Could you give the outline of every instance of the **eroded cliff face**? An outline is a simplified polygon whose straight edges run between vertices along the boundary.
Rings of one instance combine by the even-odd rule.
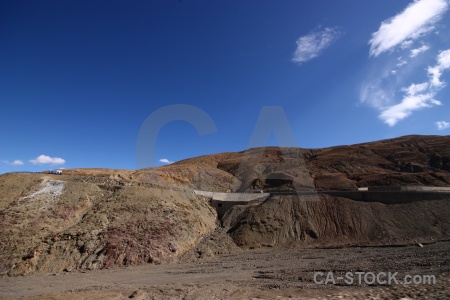
[[[160,262],[193,247],[201,237],[216,229],[216,214],[209,205],[207,199],[198,197],[187,191],[170,189],[166,186],[156,187],[147,187],[145,183],[126,180],[112,173],[100,175],[72,175],[10,174],[1,176],[2,191],[1,195],[0,270],[2,274],[17,275],[35,273],[50,273],[80,269],[99,269],[118,266]]]
[[[269,246],[334,247],[363,245],[393,245],[419,242],[429,242],[450,239],[450,222],[447,216],[450,211],[450,197],[446,200],[417,201],[412,203],[387,205],[375,202],[360,202],[342,198],[325,195],[315,196],[292,196],[273,196],[264,203],[258,206],[236,207],[229,211],[223,219],[223,223],[233,240],[238,246],[246,248],[255,248]]]

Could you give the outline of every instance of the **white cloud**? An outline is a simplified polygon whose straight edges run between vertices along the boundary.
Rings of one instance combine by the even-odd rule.
[[[163,158],[159,160],[161,163],[167,164],[171,164],[174,162],[172,161],[171,161],[165,158]]]
[[[377,32],[373,33],[370,42],[370,55],[375,57],[385,52],[389,52],[397,48],[400,49],[386,59],[387,65],[376,66],[375,69],[381,70],[377,76],[372,78],[364,83],[361,88],[360,101],[368,103],[380,111],[379,118],[392,127],[416,111],[424,108],[442,105],[435,97],[447,85],[442,78],[443,72],[450,69],[450,49],[441,52],[437,55],[435,63],[428,67],[427,71],[428,79],[418,84],[411,83],[410,78],[417,77],[415,73],[417,67],[424,63],[430,56],[417,57],[423,53],[431,49],[431,38],[426,44],[423,40],[417,45],[418,40],[422,38],[428,33],[433,32],[438,33],[439,27],[438,22],[450,6],[450,0],[414,0],[400,13],[382,22]],[[391,56],[398,55],[399,51],[402,54],[396,59]]]
[[[13,166],[17,166],[24,165],[24,162],[21,160],[15,160],[11,162],[10,162],[6,160],[4,160],[3,163]]]
[[[449,4],[447,0],[416,0],[409,5],[405,10],[393,17],[382,22],[378,31],[372,34],[372,38],[369,42],[370,46],[370,55],[375,57],[386,51],[388,51],[399,45],[404,48],[410,47],[412,41],[435,29],[434,25],[448,9]]]
[[[399,60],[401,61],[395,65],[398,67],[400,67],[407,64],[407,61],[403,60]]]
[[[406,88],[401,89],[408,94],[406,95],[412,96],[416,95],[425,91],[428,89],[429,85],[427,82],[423,82],[425,83],[416,84],[412,84],[408,87]]]
[[[379,117],[383,121],[390,126],[394,126],[400,121],[410,116],[413,112],[427,107],[431,107],[441,105],[441,102],[435,99],[436,94],[445,87],[445,83],[441,79],[443,72],[450,69],[450,49],[439,52],[436,59],[437,63],[433,66],[428,68],[428,81],[416,84],[414,83],[400,89],[404,93],[402,99],[399,103],[393,104],[395,97],[395,93],[398,89],[398,82],[390,82],[393,78],[383,74],[378,80],[374,80],[368,84],[363,85],[360,96],[361,102],[366,102],[381,111]],[[400,78],[401,74],[395,78]]]
[[[437,126],[438,130],[443,130],[449,128],[450,128],[450,123],[445,121],[439,121],[434,124]]]
[[[379,117],[387,124],[390,126],[394,126],[399,121],[411,115],[413,111],[421,109],[426,107],[430,107],[436,105],[442,105],[439,101],[434,99],[435,93],[427,93],[425,94],[413,95],[409,95],[405,96],[401,102],[392,106],[388,107],[382,111]]]
[[[418,48],[412,49],[410,52],[410,57],[413,58],[419,55],[419,54],[424,52],[430,49],[429,45],[427,45],[425,44]]]
[[[301,64],[310,60],[320,55],[322,52],[339,38],[341,34],[337,28],[331,28],[327,27],[322,30],[313,32],[307,35],[301,37],[296,41],[297,47],[292,60],[297,63]]]
[[[445,86],[445,82],[441,81],[440,77],[442,76],[443,71],[450,69],[450,49],[440,52],[437,58],[437,63],[435,66],[431,67],[428,68],[428,74],[430,78],[430,84],[435,87],[439,88]]]
[[[441,82],[440,78],[442,74],[441,70],[435,66],[436,67],[429,67],[428,70],[428,74],[430,78],[430,81],[432,85],[438,87],[443,85],[445,83]]]
[[[395,97],[395,93],[394,86],[389,82],[388,77],[383,77],[383,78],[366,83],[363,84],[360,95],[360,100],[362,103],[366,103],[375,108],[385,107],[393,102]]]
[[[401,49],[407,49],[411,47],[413,43],[413,41],[411,40],[407,40],[403,42],[402,42],[401,46],[400,44]]]
[[[56,157],[52,157],[54,158],[45,155],[41,155],[36,158],[29,161],[33,164],[53,164],[57,165],[64,164],[65,162],[65,160],[61,158]]]

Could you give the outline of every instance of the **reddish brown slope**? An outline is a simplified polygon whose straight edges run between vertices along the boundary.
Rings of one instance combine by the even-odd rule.
[[[346,181],[357,186],[389,186],[412,185],[446,186],[450,184],[450,136],[407,136],[399,138],[355,145],[311,150],[306,151],[305,156],[308,167],[314,176],[317,188],[322,189],[339,189],[337,182]]]
[[[389,186],[412,185],[446,186],[450,184],[450,136],[421,136],[415,135],[368,143],[319,149],[278,148],[274,147],[257,148],[235,153],[225,153],[194,158],[181,161],[172,165],[173,170],[180,170],[194,166],[201,166],[204,171],[215,172],[221,170],[234,176],[241,184],[238,189],[249,190],[253,181],[258,179],[263,180],[274,174],[291,176],[294,180],[294,186],[308,186],[308,177],[314,179],[315,187],[319,190],[327,190],[331,189],[342,190],[354,189],[365,186]],[[275,188],[287,188],[281,185]]]

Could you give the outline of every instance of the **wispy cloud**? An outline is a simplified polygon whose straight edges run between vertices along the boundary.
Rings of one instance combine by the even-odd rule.
[[[424,108],[443,104],[441,102],[435,99],[436,94],[445,86],[445,82],[441,81],[441,78],[443,71],[450,69],[450,49],[448,49],[439,53],[437,57],[437,65],[428,68],[429,81],[417,84],[412,84],[402,90],[405,94],[401,102],[391,106],[383,107],[379,117],[389,126],[393,126],[405,118],[411,115],[415,111]]]
[[[438,130],[443,130],[449,128],[450,128],[450,123],[445,121],[439,121],[434,124],[437,126]]]
[[[401,102],[395,105],[385,108],[381,113],[379,117],[387,124],[390,126],[394,126],[396,124],[401,120],[411,115],[413,111],[421,109],[426,107],[430,107],[436,105],[441,105],[440,101],[434,99],[435,93],[425,93],[427,94],[409,95],[405,96]]]
[[[159,160],[161,163],[167,164],[171,164],[174,162],[172,161],[171,161],[165,158],[163,158]]]
[[[341,32],[339,31],[337,27],[327,27],[322,30],[318,30],[314,31],[308,35],[302,36],[296,41],[297,47],[292,60],[296,63],[301,64],[319,56],[322,52],[332,44],[341,36]]]
[[[414,42],[411,40],[407,40],[403,42],[402,42],[400,46],[402,50],[403,49],[406,49],[410,48],[413,44]]]
[[[440,52],[437,58],[437,63],[435,66],[431,67],[428,68],[428,74],[430,78],[430,83],[435,87],[443,87],[445,86],[445,82],[441,81],[441,78],[443,71],[450,69],[450,49]]]
[[[418,84],[411,84],[411,85],[407,87],[402,89],[408,96],[413,96],[421,93],[427,90],[429,86],[430,85],[426,82]]]
[[[435,97],[445,86],[442,75],[444,71],[450,69],[450,50],[440,51],[434,48],[439,45],[439,38],[446,39],[447,37],[441,29],[446,27],[439,23],[444,13],[448,12],[450,5],[450,0],[414,0],[401,12],[382,22],[378,30],[371,35],[369,53],[372,58],[384,53],[385,57],[373,60],[372,70],[361,86],[360,101],[370,105],[380,111],[379,118],[389,126],[393,126],[417,111],[429,107],[437,106],[443,104]],[[421,73],[424,78],[422,82],[415,81]],[[420,55],[429,50],[433,55]],[[436,56],[436,62],[431,62],[432,56]],[[425,65],[426,73],[422,73]],[[429,33],[433,33],[432,37]]]
[[[447,11],[449,4],[447,0],[416,0],[409,5],[405,10],[393,17],[382,22],[377,32],[373,33],[370,42],[370,55],[375,57],[394,48],[399,45],[404,48],[411,46],[411,42],[432,31],[435,27],[435,23],[440,20],[441,16]]]
[[[6,160],[5,160],[1,162],[3,162],[3,163],[13,166],[19,166],[24,165],[24,162],[21,160],[15,160],[11,162]]]
[[[60,165],[65,163],[65,160],[61,158],[57,157],[52,157],[44,155],[41,155],[36,158],[32,160],[30,160],[31,163],[36,165],[37,164],[49,164]]]
[[[364,82],[361,88],[360,97],[360,102],[367,104],[373,107],[378,109],[390,105],[394,102],[396,89],[396,83],[390,80],[390,74],[384,74],[378,78],[372,80],[367,82]],[[395,75],[396,70],[393,74],[392,71],[390,73]]]
[[[398,60],[399,61],[396,65],[397,67],[401,67],[407,64],[407,61],[405,60],[401,57],[399,57]]]
[[[410,57],[413,58],[426,51],[430,49],[429,45],[427,45],[425,44],[418,48],[412,49],[410,52]]]

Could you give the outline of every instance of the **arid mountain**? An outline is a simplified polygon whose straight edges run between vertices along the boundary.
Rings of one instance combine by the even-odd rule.
[[[180,170],[187,166],[202,166],[204,170],[218,172],[223,171],[234,176],[239,181],[239,187],[235,189],[237,181],[229,188],[243,191],[251,189],[251,183],[256,180],[257,186],[263,189],[289,189],[287,180],[265,180],[269,178],[292,178],[294,182],[291,186],[311,188],[312,184],[317,190],[349,190],[367,186],[396,186],[409,185],[450,186],[450,136],[406,136],[398,138],[368,143],[319,149],[280,148],[276,147],[257,148],[235,153],[225,153],[194,158],[178,162],[165,168],[173,170]],[[223,182],[220,177],[216,182]]]
[[[450,186],[450,136],[407,136],[400,138],[356,145],[317,149],[279,148],[275,147],[256,148],[236,153],[224,153],[188,159],[163,167],[138,170],[79,169],[65,170],[63,175],[12,173],[0,175],[0,274],[16,275],[68,271],[76,269],[99,269],[117,266],[164,262],[175,259],[194,259],[199,256],[216,255],[248,248],[282,246],[310,247],[397,244],[442,240],[450,238],[450,198],[398,204],[368,203],[327,195],[272,195],[263,204],[248,206],[235,206],[219,221],[207,198],[192,194],[193,189],[220,192],[250,192],[254,190],[279,191],[306,191],[351,190],[367,186],[401,186],[405,185]]]

